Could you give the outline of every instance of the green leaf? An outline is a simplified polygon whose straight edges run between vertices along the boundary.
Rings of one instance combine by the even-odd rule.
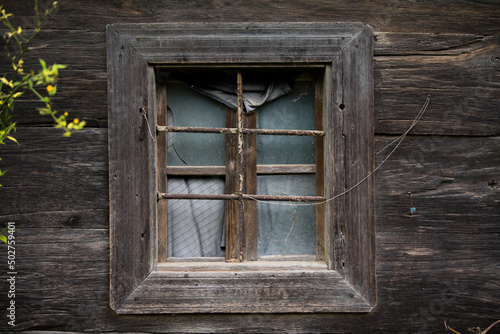
[[[7,244],[7,240],[5,236],[4,235],[0,235],[0,240]]]
[[[10,82],[4,77],[3,76],[0,80],[1,80],[1,82],[7,85],[12,88],[13,88],[13,86],[12,82]]]
[[[43,69],[46,69],[46,63],[43,59],[39,59],[40,64],[41,64]]]
[[[13,137],[11,136],[7,136],[8,139],[15,142],[17,144],[19,144],[17,140]]]

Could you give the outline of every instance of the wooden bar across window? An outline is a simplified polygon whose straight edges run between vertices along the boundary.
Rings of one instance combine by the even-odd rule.
[[[238,128],[229,128],[207,127],[189,127],[167,126],[157,126],[157,132],[173,132],[196,133],[208,133],[231,134],[238,134]],[[324,131],[314,130],[299,130],[277,129],[255,129],[243,128],[241,130],[243,134],[249,134],[272,135],[284,135],[307,136],[324,136]]]
[[[158,200],[163,199],[174,199],[197,200],[237,200],[241,198],[245,200],[272,201],[279,201],[302,202],[320,202],[325,201],[325,197],[321,196],[295,196],[273,195],[244,194],[184,194],[162,193],[158,193]]]
[[[275,164],[271,165],[256,165],[257,173],[258,174],[315,174],[317,169],[315,164]],[[178,176],[200,176],[207,175],[211,176],[216,175],[226,175],[226,166],[167,166],[165,169],[167,175]]]

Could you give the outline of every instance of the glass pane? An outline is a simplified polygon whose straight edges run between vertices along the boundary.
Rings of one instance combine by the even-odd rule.
[[[224,211],[225,201],[221,200],[168,200],[167,209],[167,255],[170,257],[225,257]],[[168,182],[168,192],[186,194],[187,193],[198,194],[223,194],[225,186],[224,178],[214,177],[169,177]]]
[[[169,126],[210,127],[225,127],[225,108],[222,104],[211,99],[191,89],[184,84],[180,83],[171,83],[167,85],[167,93],[168,109],[167,122]],[[181,166],[185,165],[194,166],[225,165],[225,136],[220,134],[182,133],[174,133],[172,132],[168,134],[168,140],[167,157],[168,165],[175,166]]]
[[[316,206],[312,203],[308,205],[304,205],[304,203],[282,202],[258,202],[257,206],[258,236],[258,256],[273,255],[314,255],[316,242]],[[306,175],[265,175],[257,177],[257,187],[258,194],[281,195],[301,195],[305,196],[309,195],[313,196],[316,194],[315,185],[315,174],[308,174]]]
[[[295,83],[295,88],[293,92],[269,103],[260,108],[257,112],[257,118],[258,128],[269,129],[290,129],[315,130],[315,86],[313,82],[300,81]],[[315,164],[315,142],[314,137],[306,136],[289,136],[259,135],[257,138],[257,164]]]

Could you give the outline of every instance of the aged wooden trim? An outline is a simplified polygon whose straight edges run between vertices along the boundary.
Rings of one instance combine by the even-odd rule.
[[[315,137],[315,161],[316,183],[316,195],[321,196],[325,196],[325,174],[324,167],[325,151],[324,138]],[[326,258],[325,253],[325,204],[321,203],[316,206],[316,261],[325,261]],[[324,107],[323,98],[323,82],[320,80],[316,80],[315,89],[315,128],[323,132],[324,127],[323,120],[324,119],[323,112]]]
[[[153,269],[155,232],[151,227],[155,225],[156,215],[156,196],[151,194],[157,191],[153,185],[156,180],[155,158],[152,154],[154,145],[148,131],[146,122],[155,122],[154,111],[154,96],[150,87],[153,72],[145,59],[109,25],[107,29],[108,50],[109,92],[109,130],[108,134],[109,156],[110,228],[110,273],[111,279],[110,304],[113,309],[119,309],[126,299]],[[141,112],[142,107],[147,107],[150,112],[147,120]],[[127,244],[127,252],[123,251],[123,244]],[[133,222],[133,224],[123,224],[127,221]]]
[[[157,180],[157,159],[164,159],[157,154],[155,140],[147,131],[157,127],[157,112],[153,66],[193,65],[312,66],[324,67],[323,99],[324,149],[324,176],[326,184],[324,196],[311,196],[322,200],[331,198],[359,180],[373,167],[373,98],[372,29],[361,24],[303,23],[252,23],[115,25],[107,27],[108,52],[110,202],[110,225],[111,271],[110,306],[118,313],[125,313],[296,312],[370,312],[376,303],[374,205],[374,186],[372,179],[344,196],[324,204],[325,270],[258,271],[218,272],[213,271],[189,272],[159,271],[156,263],[158,196],[160,185]],[[258,196],[240,192],[236,196],[250,201]],[[148,108],[146,117],[140,112],[141,108]],[[243,126],[238,126],[240,136],[245,131]]]
[[[167,207],[168,203],[167,201],[157,202],[157,224],[156,228],[157,238],[157,254],[156,254],[158,263],[166,261],[167,255]],[[167,178],[168,174],[167,161],[167,150],[157,150],[157,190],[160,192],[167,192]],[[167,94],[166,85],[163,84],[157,88],[156,103],[156,124],[167,124]],[[157,145],[161,147],[166,147],[167,141],[167,133],[159,133],[156,138]]]
[[[257,204],[256,200],[246,200],[245,216],[246,232],[246,244],[244,258],[248,261],[254,261],[258,260],[258,247]],[[244,148],[246,156],[246,161],[245,165],[246,169],[245,182],[245,194],[257,194],[257,175],[258,171],[257,160],[257,135],[253,134],[248,134],[244,136],[245,144]],[[257,113],[248,114],[244,114],[244,129],[253,129],[257,128]]]
[[[226,175],[226,166],[166,166],[166,175],[191,176],[196,176],[219,175]]]
[[[207,270],[211,272],[218,272],[222,271],[231,272],[254,271],[300,271],[307,270],[314,271],[327,270],[327,266],[325,262],[319,261],[278,261],[257,261],[235,262],[227,262],[215,261],[209,262],[205,261],[193,262],[170,262],[158,264],[156,268],[159,271],[168,271],[179,272],[177,271],[189,272],[193,271],[198,272],[206,272]]]
[[[277,164],[275,165],[257,165],[257,174],[312,174],[316,173],[317,167],[313,164],[291,164],[289,165]]]
[[[271,165],[257,165],[257,174],[312,174],[316,173],[316,165],[312,164],[291,164],[287,165],[283,164],[275,164]],[[167,166],[165,169],[167,175],[192,176],[215,175],[226,175],[226,166]]]
[[[272,313],[323,312],[349,312],[354,309],[358,312],[368,312],[372,310],[373,306],[366,302],[363,297],[356,293],[344,279],[335,271],[322,269],[318,270],[298,270],[248,271],[224,271],[220,272],[208,271],[153,271],[128,298],[118,313],[249,313],[268,310],[272,303]],[[198,298],[199,294],[203,294],[204,298]],[[328,287],[327,292],[321,287]],[[154,305],[151,300],[155,301]]]
[[[234,261],[238,256],[237,242],[238,238],[237,222],[238,212],[238,204],[237,200],[226,201],[225,215],[226,229],[226,248],[225,261]],[[227,167],[226,176],[226,192],[231,194],[236,193],[237,189],[237,140],[236,136],[226,136],[226,169]],[[235,112],[227,106],[226,108],[226,126],[233,127],[237,124],[237,116]]]
[[[175,23],[159,24],[118,24],[113,26],[150,64],[183,64],[260,63],[327,63],[332,61],[335,56],[344,49],[363,28],[363,24],[355,23],[239,23]],[[215,35],[217,44],[213,45]]]

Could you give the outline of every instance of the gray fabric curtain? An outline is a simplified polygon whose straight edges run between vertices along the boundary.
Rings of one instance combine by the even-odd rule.
[[[276,75],[264,74],[255,74],[249,73],[244,75],[243,84],[243,92],[244,112],[249,113],[268,102],[289,93],[293,90],[293,78],[289,75],[280,75],[280,78],[276,78]],[[216,75],[212,73],[208,74],[201,74],[197,73],[196,75],[192,74],[174,74],[175,78],[185,83],[190,87],[195,90],[220,102],[233,109],[237,109],[237,93],[236,77],[234,73],[221,73]]]
[[[167,253],[169,257],[223,257],[225,253],[224,220],[224,210],[225,202],[221,200],[169,200],[167,207],[168,222],[167,225]],[[172,193],[189,194],[187,193],[208,194],[223,194],[225,189],[225,183],[223,178],[208,177],[204,178],[193,177],[189,178],[177,177],[170,177],[168,180],[168,191]]]
[[[225,253],[225,222],[224,211],[225,201],[193,200],[168,200],[167,247],[169,257],[223,257]],[[259,221],[263,222],[259,227],[259,255],[300,254],[315,254],[315,230],[309,226],[310,218],[315,215],[315,207],[279,206],[259,203]],[[243,97],[246,114],[252,112],[257,108],[292,91],[294,78],[280,73],[279,79],[269,75],[243,73]],[[235,109],[237,108],[236,75],[230,72],[214,75],[213,73],[181,74],[173,75],[176,80],[181,81],[194,90]],[[288,177],[286,177],[259,177],[258,185],[260,194],[276,194],[277,189],[283,190],[278,194],[293,194],[300,188],[299,195],[315,195],[315,182],[313,176]],[[168,193],[221,194],[225,192],[225,179],[217,177],[168,177]],[[300,137],[298,141],[307,141],[303,149],[305,158],[292,163],[314,163],[314,139]],[[168,133],[168,142],[180,163],[188,164],[182,155],[187,155],[188,147],[179,153],[175,148],[175,133]],[[311,104],[297,91],[294,101],[296,108],[300,109]],[[172,110],[168,109],[169,126],[173,126],[174,114],[183,110]],[[273,157],[281,155],[272,153],[273,145],[268,143],[266,152]],[[188,96],[169,96],[169,102],[176,98],[189,99],[189,90],[185,90]],[[314,106],[314,91],[306,94]],[[282,154],[294,156],[294,154],[285,150]],[[280,152],[286,145],[276,145]],[[290,145],[296,151],[301,145]],[[283,242],[291,230],[287,243]],[[276,122],[282,117],[294,116],[279,115]],[[291,163],[287,160],[273,163]],[[203,117],[203,110],[200,110],[199,116]],[[312,147],[313,154],[310,153],[308,147]],[[312,125],[314,128],[314,117],[312,117]],[[301,124],[305,122],[301,119]]]

